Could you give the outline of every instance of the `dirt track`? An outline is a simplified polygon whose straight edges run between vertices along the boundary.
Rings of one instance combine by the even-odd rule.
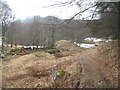
[[[110,84],[108,79],[107,81],[107,79],[104,74],[103,74],[99,68],[94,62],[92,59],[91,55],[90,57],[90,52],[88,51],[86,51],[82,53],[80,55],[79,53],[78,59],[82,67],[82,72],[80,78],[81,78],[80,81],[80,87],[83,88],[89,88],[93,87],[91,88],[97,87],[101,88],[106,87],[111,87],[109,86]]]

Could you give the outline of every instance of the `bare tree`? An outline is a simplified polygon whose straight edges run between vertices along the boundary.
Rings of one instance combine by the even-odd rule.
[[[13,17],[13,21],[10,26],[10,39],[11,49],[13,46],[13,44],[14,32],[15,29],[14,28],[15,25],[13,24],[15,24],[14,19]]]
[[[33,21],[31,24],[30,28],[31,30],[29,32],[32,45],[34,46],[34,45],[38,47],[40,43],[39,41],[40,39],[40,21],[39,23],[40,17],[38,16],[34,16]]]
[[[13,18],[12,11],[8,5],[7,4],[7,3],[1,0],[0,3],[0,16],[2,20],[2,53],[3,51],[4,44],[3,44],[5,36],[5,32],[7,31],[10,24]]]
[[[51,46],[53,47],[54,46],[55,38],[55,31],[56,29],[54,24],[50,24],[49,31],[51,32],[51,36],[50,45]]]
[[[98,29],[98,28],[102,30],[103,28],[104,30],[105,31],[109,29],[108,28],[111,29],[110,32],[108,30],[106,36],[107,34],[109,37],[109,33],[110,34],[115,37],[117,36],[118,38],[118,25],[117,27],[118,23],[119,22],[117,22],[119,10],[120,10],[118,6],[118,2],[97,2],[96,0],[96,2],[93,0],[66,0],[68,1],[60,2],[54,2],[56,3],[50,6],[55,7],[65,7],[74,5],[78,6],[78,12],[76,13],[69,19],[65,22],[65,25],[72,21],[73,19],[79,15],[81,18],[82,16],[82,14],[88,11],[92,12],[91,13],[90,12],[88,16],[86,15],[87,16],[83,18],[85,19],[89,19],[86,25],[86,27],[90,27],[89,26],[91,27],[92,24],[90,23],[94,23],[95,24],[94,22],[97,22],[93,20],[96,18],[98,19],[98,20],[97,24],[96,23],[97,28],[96,26],[96,30],[92,30],[95,32],[98,32],[99,36],[100,35],[98,31],[99,31]],[[98,27],[100,26],[102,27],[102,28]],[[101,33],[101,34],[102,35],[104,33]],[[99,24],[99,26],[97,25],[98,24]],[[106,27],[107,29],[105,30]],[[114,22],[111,22],[112,21]],[[100,31],[101,32],[103,31]]]

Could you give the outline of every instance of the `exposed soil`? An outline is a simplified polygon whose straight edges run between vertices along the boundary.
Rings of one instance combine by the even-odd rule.
[[[105,43],[99,46],[97,46],[94,48],[89,49],[78,52],[79,51],[74,51],[72,55],[71,53],[67,55],[62,54],[60,57],[55,55],[43,52],[44,51],[25,55],[22,56],[8,61],[4,61],[3,64],[3,87],[26,88],[39,88],[54,87],[58,88],[60,87],[79,88],[105,88],[118,87],[118,81],[117,83],[118,77],[118,66],[117,64],[118,54],[117,52],[118,46],[114,46],[117,45],[117,41],[114,41],[110,43]],[[64,76],[57,76],[57,79],[53,80],[52,75],[53,71],[57,71],[58,70],[62,70],[66,73],[65,74]],[[112,49],[107,49],[110,48]]]

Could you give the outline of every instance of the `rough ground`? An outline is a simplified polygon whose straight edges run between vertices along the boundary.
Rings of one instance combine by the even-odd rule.
[[[4,61],[3,64],[3,87],[12,87],[16,88],[35,87],[41,88],[50,87],[65,87],[84,88],[103,88],[117,87],[118,85],[118,64],[117,66],[118,55],[117,50],[118,50],[116,41],[114,41],[110,43],[105,43],[99,46],[86,50],[81,51],[83,52],[79,52],[65,56],[64,57],[56,58],[54,55],[43,52],[38,52],[30,54],[25,55],[8,61]],[[52,72],[57,70],[63,70],[65,71],[65,75],[57,78],[55,81],[52,78]]]

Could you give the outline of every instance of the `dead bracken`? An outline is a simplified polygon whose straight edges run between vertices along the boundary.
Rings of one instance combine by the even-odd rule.
[[[94,48],[82,50],[83,51],[78,52],[78,50],[74,50],[74,51],[75,52],[71,54],[73,51],[61,51],[63,56],[59,58],[55,58],[57,57],[53,54],[50,54],[46,52],[42,51],[36,52],[18,57],[8,61],[3,61],[3,87],[11,87],[20,88],[24,87],[29,88],[27,87],[38,88],[42,88],[49,87],[47,88],[54,87],[58,88],[61,87],[66,87],[83,88],[87,87],[88,88],[94,88],[101,87],[99,88],[106,87],[117,87],[118,85],[117,78],[118,80],[118,67],[117,62],[118,56],[117,52],[118,46],[115,45],[117,45],[117,41],[111,41],[113,42],[105,43],[104,43]],[[66,52],[67,55],[64,54],[64,52]],[[81,50],[81,48],[79,48],[77,47],[77,48]],[[75,47],[76,49],[76,46],[74,46]],[[57,72],[55,73],[52,72]]]

